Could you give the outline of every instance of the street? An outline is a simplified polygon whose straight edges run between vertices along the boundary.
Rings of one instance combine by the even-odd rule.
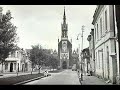
[[[80,85],[79,78],[78,80],[77,72],[75,71],[69,70],[65,70],[59,73],[51,73],[50,72],[51,76],[47,77],[34,81],[24,84],[27,85]]]
[[[118,32],[120,29],[120,5],[80,5],[76,6],[72,5],[31,5],[22,5],[18,6],[14,5],[0,5],[0,85],[120,85],[120,68],[119,51]]]

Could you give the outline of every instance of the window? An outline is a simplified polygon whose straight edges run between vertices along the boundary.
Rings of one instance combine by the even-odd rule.
[[[66,37],[66,32],[64,32],[65,35],[64,36]]]
[[[16,70],[16,63],[14,63],[14,70]]]
[[[5,66],[5,70],[9,69],[8,68],[8,63],[6,61]]]
[[[9,59],[11,56],[11,52],[9,52]]]
[[[11,57],[13,57],[13,52],[11,52]]]
[[[98,27],[98,23],[97,26],[97,41],[99,38]]]
[[[105,30],[107,30],[107,9],[105,12]]]
[[[100,68],[100,54],[98,50],[98,56],[99,66],[99,70]]]
[[[11,52],[11,56],[12,58],[15,57],[15,52],[13,52],[15,51]]]
[[[103,54],[103,48],[102,51],[102,72],[104,78],[104,65]]]
[[[102,18],[100,18],[100,32],[102,38]]]
[[[96,54],[96,64],[98,67],[97,62],[98,64],[97,59],[97,51]]]
[[[19,57],[19,53],[17,51],[17,59]]]
[[[95,38],[95,42],[96,40],[96,26],[95,29],[95,36],[94,34]]]
[[[64,37],[64,32],[62,30],[62,37]]]

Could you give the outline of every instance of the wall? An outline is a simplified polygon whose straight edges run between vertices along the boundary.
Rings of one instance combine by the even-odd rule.
[[[111,78],[109,79],[113,82],[115,82],[116,72],[116,63],[115,59],[110,56],[111,54],[115,53],[115,42],[113,37],[114,37],[113,19],[112,5],[104,5],[104,6],[101,11],[99,15],[98,16],[98,17],[94,26],[95,26],[96,29],[96,22],[98,25],[98,33],[99,37],[95,34],[93,35],[96,35],[97,39],[96,37],[95,44],[95,56],[96,62],[95,60],[96,66],[96,75],[100,76],[101,78],[108,79],[108,76]],[[109,67],[106,66],[108,66],[107,61],[107,53],[106,48],[108,45],[109,53]],[[107,31],[105,28],[105,10],[107,10]],[[102,18],[102,35],[101,33],[100,18]],[[109,68],[109,73],[110,71],[109,75],[108,74],[108,70]],[[102,51],[103,53],[103,58],[102,55]],[[103,51],[100,50],[104,49],[103,50]],[[97,56],[96,54],[97,51]]]

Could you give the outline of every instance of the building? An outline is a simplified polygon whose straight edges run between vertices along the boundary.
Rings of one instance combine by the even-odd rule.
[[[58,38],[58,57],[60,62],[59,63],[59,68],[63,69],[67,69],[72,67],[72,45],[70,41],[68,39],[68,24],[66,22],[65,8],[64,8],[63,23],[61,25],[61,30],[62,28],[61,33],[61,39],[60,43]]]
[[[79,65],[79,55],[78,48],[76,51],[75,49],[72,53],[72,66],[76,64],[76,68],[79,69],[80,68]]]
[[[27,72],[31,71],[32,66],[32,62],[30,60],[30,49],[25,49],[25,71],[29,71]]]
[[[89,59],[90,57],[90,62],[92,74],[95,74],[95,53],[94,49],[95,51],[94,46],[94,29],[91,29],[90,35],[88,35],[87,39],[89,42],[89,52],[90,56]]]
[[[114,84],[116,83],[117,69],[116,51],[115,38],[115,29],[114,25],[115,27],[114,18],[115,20],[114,15],[114,5],[97,5],[97,7],[94,14],[92,23],[94,26],[94,35],[95,51],[95,63],[96,67],[95,74],[99,77],[105,80],[109,80],[108,81],[113,83]]]
[[[120,84],[120,66],[119,53],[119,46],[118,35],[118,31],[120,31],[120,5],[114,5],[114,10],[115,24],[115,36],[116,44],[116,48],[117,62],[117,76],[116,81],[117,79],[117,84]]]
[[[20,69],[20,64],[21,58],[22,56],[20,48],[19,50],[14,51],[10,52],[9,56],[7,56],[9,57],[5,59],[5,63],[3,65],[3,72],[17,72],[18,71],[19,73]],[[0,69],[2,69],[2,64],[1,67]]]
[[[78,52],[74,50],[72,53],[72,57],[73,61],[72,60],[73,64],[76,64],[79,60],[79,56]]]
[[[58,58],[58,54],[56,50],[54,50],[52,54],[57,60]]]
[[[82,65],[83,73],[85,74],[89,73],[90,69],[91,69],[90,60],[89,48],[84,48],[86,49],[83,49],[81,53],[82,59],[83,60]]]
[[[21,54],[20,67],[20,71],[25,72],[26,71],[25,66],[26,68],[26,62],[25,64],[26,60],[26,54],[24,50],[22,48],[21,50]]]
[[[24,72],[32,70],[31,69],[31,63],[29,59],[28,55],[25,50],[19,48],[18,50],[10,52],[9,56],[7,56],[9,57],[5,59],[5,62],[3,66],[3,72]],[[2,64],[0,64],[0,71],[2,71]]]

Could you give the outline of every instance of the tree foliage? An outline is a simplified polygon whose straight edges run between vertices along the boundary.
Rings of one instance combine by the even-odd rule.
[[[57,68],[58,64],[58,60],[51,54],[50,53],[48,54],[47,52],[43,51],[43,48],[39,45],[36,45],[32,46],[32,48],[30,54],[30,59],[34,65],[38,65],[40,70],[40,66],[41,68],[44,64],[44,66],[52,67],[53,69]]]
[[[6,61],[4,60],[8,57],[9,53],[17,49],[17,43],[18,39],[16,31],[17,27],[15,26],[14,25],[11,21],[11,19],[14,17],[11,17],[11,12],[9,10],[5,13],[7,14],[3,14],[1,15],[0,24],[0,63],[2,63]]]
[[[32,65],[34,65],[34,66],[37,65],[40,71],[41,66],[44,64],[45,56],[44,51],[43,53],[42,49],[40,45],[34,45],[36,46],[32,46],[32,48],[30,52],[30,60],[32,61]],[[33,67],[33,68],[34,68],[35,67]]]
[[[49,55],[49,59],[48,62],[49,66],[53,68],[53,69],[57,69],[58,65],[59,62],[57,58],[55,58],[52,54],[50,57]]]

